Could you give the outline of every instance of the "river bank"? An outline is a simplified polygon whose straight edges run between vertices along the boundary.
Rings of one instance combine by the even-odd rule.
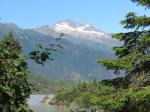
[[[68,112],[68,110],[65,106],[59,105],[52,105],[45,103],[41,103],[41,102],[45,96],[46,95],[31,95],[29,100],[28,101],[29,107],[35,112]],[[48,95],[50,100],[52,100],[53,96],[54,97],[53,93],[52,95]]]

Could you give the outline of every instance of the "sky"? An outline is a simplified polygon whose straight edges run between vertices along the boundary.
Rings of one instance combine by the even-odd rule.
[[[26,29],[38,27],[44,25],[51,25],[61,21],[63,21],[67,19],[70,19],[76,22],[81,23],[91,24],[97,28],[106,32],[112,33],[124,31],[121,26],[120,24],[120,20],[123,20],[125,15],[129,12],[137,12],[139,16],[140,15],[144,15],[145,14],[150,15],[150,11],[149,10],[145,10],[145,8],[138,6],[138,7],[133,3],[129,0],[0,0],[0,18],[1,18],[0,22],[4,22],[13,23],[17,24],[20,27]]]

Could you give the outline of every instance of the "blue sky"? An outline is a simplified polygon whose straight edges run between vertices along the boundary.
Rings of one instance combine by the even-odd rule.
[[[48,24],[49,25],[53,24],[59,21],[62,21],[67,19],[71,19],[77,22],[84,23],[88,23],[93,25],[97,28],[110,33],[123,31],[120,24],[119,23],[127,13],[131,11],[138,12],[139,15],[143,15],[145,14],[150,15],[150,11],[144,9],[143,7],[137,6],[129,0],[0,0],[0,14],[1,22],[11,22],[16,24],[22,28],[32,28]]]

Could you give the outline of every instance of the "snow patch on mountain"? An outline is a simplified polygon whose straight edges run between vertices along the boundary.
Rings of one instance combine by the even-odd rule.
[[[54,31],[58,32],[62,32],[67,34],[71,34],[73,33],[78,35],[81,34],[87,36],[97,37],[101,37],[110,38],[110,36],[109,36],[105,33],[101,31],[96,30],[94,27],[88,24],[80,24],[68,21],[64,21],[64,22],[57,23],[51,27],[52,26],[50,26]]]
[[[82,33],[86,35],[97,36],[105,36],[105,33],[101,32],[99,32],[92,30],[86,30],[91,26],[87,24],[86,24],[82,26],[75,27],[71,27],[68,23],[63,22],[59,24],[55,24],[55,26],[53,27],[55,31],[60,32],[64,32],[68,33],[73,32],[77,32]]]
[[[97,29],[93,26],[89,24],[83,24],[75,22],[71,20],[64,20],[66,21],[59,22],[53,25],[48,26],[48,25],[43,26],[35,29],[34,30],[43,34],[48,35],[54,37],[58,37],[59,35],[59,34],[63,33],[66,35],[62,38],[66,39],[71,42],[76,44],[80,44],[79,45],[84,43],[85,44],[89,46],[96,47],[96,46],[100,46],[100,44],[107,44],[105,45],[110,46],[114,45],[115,40],[111,38],[111,36],[109,34]]]

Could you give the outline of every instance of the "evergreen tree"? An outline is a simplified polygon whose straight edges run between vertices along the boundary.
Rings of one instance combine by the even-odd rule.
[[[150,0],[130,0],[132,1],[138,4],[138,5],[145,6],[148,8],[150,7]]]
[[[132,72],[136,73],[145,72],[149,72],[150,70],[150,17],[146,16],[147,15],[141,16],[137,16],[137,14],[133,12],[130,12],[126,15],[125,20],[121,21],[121,23],[125,29],[129,30],[129,32],[123,33],[114,34],[113,37],[114,38],[119,40],[119,41],[123,42],[123,45],[121,46],[117,46],[113,47],[114,52],[115,51],[117,58],[115,59],[102,59],[98,60],[98,63],[100,63],[104,65],[108,69],[114,69],[115,71],[115,73],[119,73],[120,70],[123,70],[129,73],[133,73]],[[150,0],[131,0],[134,2],[138,4],[139,5],[146,7],[147,11],[150,7]]]
[[[29,83],[28,84],[27,77],[29,73],[27,70],[27,65],[22,54],[21,46],[20,46],[19,42],[14,39],[12,34],[10,33],[6,35],[5,35],[3,39],[0,42],[0,82],[0,112],[28,112],[32,111],[28,108],[27,101],[27,97],[28,99],[31,92],[31,86]]]

